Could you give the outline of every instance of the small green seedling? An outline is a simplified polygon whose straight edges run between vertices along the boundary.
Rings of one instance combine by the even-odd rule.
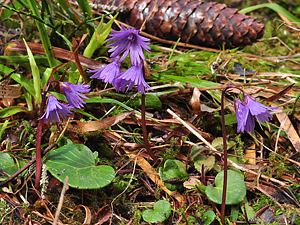
[[[205,212],[202,217],[202,220],[205,222],[202,224],[206,225],[210,225],[215,219],[215,214],[212,210],[208,210],[210,211]]]
[[[149,209],[144,211],[142,214],[143,219],[147,222],[154,223],[160,222],[164,222],[167,218],[168,219],[171,213],[171,206],[169,202],[164,200],[158,200],[154,205],[154,206],[153,210]]]
[[[189,177],[185,169],[185,164],[178,160],[171,160],[169,159],[165,162],[164,167],[159,167],[159,174],[161,179],[165,185],[169,190],[174,191],[183,188],[183,182],[187,180]]]

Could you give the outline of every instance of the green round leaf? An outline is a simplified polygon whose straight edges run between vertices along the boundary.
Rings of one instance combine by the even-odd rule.
[[[209,210],[210,211],[205,212],[202,217],[203,222],[204,220],[204,225],[208,225],[212,223],[214,221],[215,217],[215,213],[213,211]]]
[[[10,175],[12,175],[19,170],[18,166],[12,157],[7,153],[0,153],[0,168],[5,172]],[[20,168],[26,164],[25,162],[21,161],[19,163]],[[0,180],[4,180],[7,178],[0,178]],[[26,170],[21,174],[25,174],[27,170]]]
[[[215,163],[215,157],[211,155],[211,156],[204,155],[200,155],[195,159],[194,164],[195,168],[200,172],[202,172],[202,165],[204,165],[205,171],[206,172],[210,170],[214,167]]]
[[[143,219],[147,222],[154,223],[158,222],[163,222],[167,219],[168,219],[171,213],[171,206],[169,202],[164,200],[159,200],[154,204],[154,208],[153,210],[149,209],[144,211],[142,214]]]
[[[162,108],[162,104],[158,96],[152,93],[146,93],[145,96],[145,107],[148,108],[153,108],[158,109]],[[142,96],[143,95],[139,94],[135,96],[135,98],[130,101],[129,101],[128,105],[132,107],[136,107],[140,108],[142,103]]]
[[[47,158],[45,163],[48,169],[51,174],[62,182],[64,182],[65,177],[69,176],[68,183],[69,186],[81,189],[94,189],[101,188],[111,183],[115,176],[115,172],[113,168],[109,166],[105,165],[95,166],[98,160],[97,156],[97,152],[92,153],[92,151],[87,147],[83,145],[79,144],[70,144],[57,149],[52,151]]]
[[[246,195],[246,185],[245,185],[243,176],[238,172],[233,170],[228,170],[227,182],[226,201],[225,200],[226,205],[231,205],[236,204],[242,201],[243,197],[244,199]],[[223,203],[222,202],[223,183],[224,177],[224,171],[220,171],[222,172],[218,173],[215,179],[215,185],[216,187],[211,186],[207,186],[205,192],[208,198],[213,202],[219,204]]]
[[[184,186],[181,184],[175,184],[164,182],[165,181],[170,179],[177,178],[178,180],[183,182],[187,180],[189,177],[185,169],[185,164],[178,160],[173,160],[167,159],[164,165],[164,167],[159,167],[159,174],[161,179],[165,185],[169,190],[174,191],[182,188]]]

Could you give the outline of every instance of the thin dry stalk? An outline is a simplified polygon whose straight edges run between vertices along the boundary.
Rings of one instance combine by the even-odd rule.
[[[62,189],[60,197],[58,206],[56,211],[54,220],[53,225],[57,225],[57,224],[59,217],[63,202],[65,193],[66,191],[68,179],[68,176],[66,176],[64,182],[63,189]]]

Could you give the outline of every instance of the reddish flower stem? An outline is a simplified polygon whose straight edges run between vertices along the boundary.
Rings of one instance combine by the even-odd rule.
[[[41,177],[42,164],[41,157],[41,143],[42,127],[43,119],[40,119],[38,124],[36,138],[37,136],[36,143],[36,172],[35,185],[35,189],[38,190],[40,184],[39,184]]]
[[[145,94],[142,94],[142,104],[141,108],[142,112],[141,111],[142,115],[142,125],[143,137],[146,150],[150,157],[155,161],[158,159],[154,154],[150,147],[149,140],[148,142],[148,137],[146,125],[145,106]]]
[[[35,189],[38,190],[40,185],[41,173],[42,169],[41,150],[41,141],[42,133],[43,119],[39,119],[36,136],[36,172],[35,185]],[[49,85],[43,93],[42,91],[42,100],[40,112],[40,118],[41,118],[43,114],[46,101],[46,94],[48,90]]]
[[[41,150],[41,146],[42,128],[44,120],[44,119],[39,119],[36,136],[36,170],[35,189],[37,190],[39,189],[41,176],[42,168]],[[45,106],[46,102],[46,95],[48,91],[51,84],[51,83],[59,81],[54,80],[50,82],[49,82],[48,86],[46,86],[45,90],[41,93],[42,95],[42,99],[40,111],[40,118],[43,116]],[[37,199],[38,195],[34,192],[35,193],[34,195]]]
[[[226,200],[227,182],[227,174],[228,170],[227,159],[227,145],[225,124],[225,115],[224,108],[225,94],[227,90],[228,89],[233,87],[227,87],[222,91],[221,104],[221,109],[222,127],[223,145],[223,149],[224,157],[223,155],[224,161],[224,174],[223,191],[222,196],[221,215],[221,223],[224,225],[225,225],[225,212],[226,204],[225,206]]]

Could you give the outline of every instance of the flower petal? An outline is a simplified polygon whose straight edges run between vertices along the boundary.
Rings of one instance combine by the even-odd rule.
[[[80,84],[76,85],[68,82],[61,82],[61,89],[65,96],[70,106],[71,106],[74,108],[83,108],[85,103],[83,100],[83,98],[88,99],[87,97],[80,93],[78,92],[81,92],[86,93],[90,91],[90,86],[88,85]]]
[[[244,132],[248,117],[249,113],[249,110],[239,99],[235,99],[235,102],[236,116],[238,128],[237,126],[237,132]]]
[[[122,24],[122,30],[120,31],[113,31],[111,35],[109,36],[113,36],[106,41],[109,41],[116,40],[115,42],[109,45],[106,46],[110,47],[114,47],[108,51],[112,52],[111,57],[114,58],[122,54],[123,52],[123,54],[120,59],[121,63],[127,56],[130,52],[130,56],[132,65],[134,65],[141,64],[142,60],[145,60],[143,49],[144,49],[149,52],[150,52],[150,47],[148,46],[149,44],[150,39],[143,37],[139,35],[139,31],[134,28],[128,28],[128,31]]]
[[[55,122],[61,123],[60,117],[64,118],[68,118],[66,117],[70,116],[71,112],[69,109],[73,108],[72,107],[68,105],[64,105],[60,103],[54,95],[50,94],[47,100],[47,108],[45,112],[41,118],[39,119],[45,118],[45,122],[49,122],[50,120],[50,123]]]
[[[137,85],[138,87],[138,92],[145,94],[145,90],[152,90],[152,89],[147,83],[144,79],[143,68],[142,70],[142,65],[136,65],[138,66],[133,66],[124,72],[123,72],[116,78],[115,87],[117,91],[124,91],[125,88],[128,84],[128,86],[127,90],[131,90],[134,85]]]
[[[96,73],[89,78],[94,78],[102,80],[102,82],[112,84],[114,87],[115,77],[121,73],[120,65],[119,64],[119,60],[116,58],[110,63],[104,67],[100,69],[96,70],[88,70],[86,71],[90,73],[94,72]]]

